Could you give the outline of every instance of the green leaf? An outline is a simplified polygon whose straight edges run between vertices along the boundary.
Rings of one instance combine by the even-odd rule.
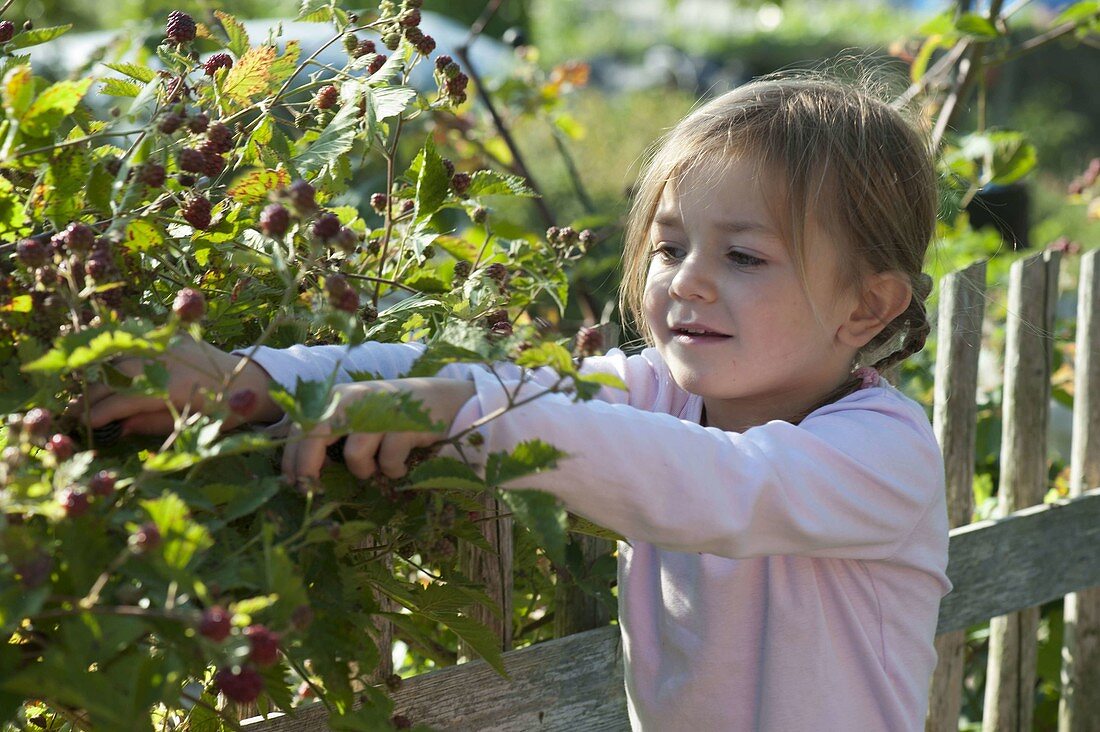
[[[938,34],[934,34],[925,39],[910,68],[910,82],[917,83],[924,75],[931,57],[935,50],[943,45],[944,36]]]
[[[132,81],[112,77],[101,80],[102,86],[99,92],[107,96],[126,97],[137,97],[143,87]]]
[[[19,195],[15,192],[13,184],[5,178],[0,177],[0,235],[15,233],[21,233],[28,224],[28,218],[25,213],[23,203]]]
[[[370,391],[345,407],[344,420],[340,427],[341,431],[353,433],[375,433],[417,431],[438,432],[445,431],[446,427],[433,422],[429,413],[407,392]]]
[[[436,150],[432,140],[429,136],[413,164],[417,171],[414,217],[418,219],[426,219],[436,213],[447,197],[450,181],[441,157]]]
[[[164,237],[158,228],[152,221],[144,219],[135,219],[127,224],[123,241],[124,245],[129,252],[147,252],[158,248],[164,241]]]
[[[215,10],[214,15],[221,23],[226,32],[229,41],[228,46],[229,50],[238,58],[242,57],[249,49],[251,45],[246,29],[233,15],[220,10]]]
[[[603,387],[608,387],[625,391],[629,390],[627,386],[619,377],[609,373],[601,372],[594,372],[574,377],[576,381],[587,383],[596,384]]]
[[[56,220],[70,220],[77,216],[84,203],[83,193],[86,187],[89,170],[88,154],[82,146],[72,146],[57,151],[55,157],[50,161],[44,183],[47,191],[46,204],[43,213],[48,218]]]
[[[547,492],[528,490],[506,490],[501,492],[500,499],[510,507],[516,519],[529,529],[552,561],[560,565],[565,565],[565,549],[567,541],[568,520],[566,511],[561,503],[553,496]]]
[[[1100,13],[1100,3],[1096,0],[1083,0],[1068,7],[1051,22],[1051,27],[1059,26],[1069,22],[1078,23],[1082,21],[1091,20]]]
[[[375,119],[383,120],[403,113],[417,96],[416,90],[412,88],[403,86],[387,86],[385,87],[368,87],[369,100],[374,112]]]
[[[532,368],[549,367],[554,369],[559,375],[573,375],[576,371],[572,357],[569,351],[559,344],[551,342],[545,342],[524,351],[514,360],[517,365],[526,368]]]
[[[141,504],[157,527],[162,537],[162,543],[157,549],[158,553],[169,567],[176,569],[184,569],[198,551],[206,550],[213,545],[213,541],[206,529],[201,525],[191,521],[186,503],[176,494],[168,492],[156,499],[142,500]]]
[[[167,347],[172,333],[164,328],[153,330],[146,322],[130,320],[117,325],[110,324],[89,328],[62,336],[51,350],[37,359],[21,367],[24,372],[38,372],[57,373],[73,370],[120,355],[153,356],[163,353]]]
[[[42,92],[32,103],[21,121],[22,128],[31,136],[44,137],[56,130],[66,116],[71,115],[87,92],[93,80],[89,77],[78,81],[61,81],[52,85]]]
[[[955,24],[955,28],[966,35],[978,38],[994,38],[1000,35],[994,25],[989,19],[974,13],[967,13],[959,17]]]
[[[330,0],[302,0],[297,18],[297,20],[303,20],[309,22],[326,22],[332,19],[332,10]]]
[[[954,35],[956,30],[954,20],[954,10],[952,9],[941,13],[930,20],[926,22],[917,29],[917,33],[925,36],[937,34],[942,35]]]
[[[146,84],[154,79],[157,76],[154,70],[146,66],[137,64],[121,62],[114,62],[110,63],[104,62],[103,65],[140,82]]]
[[[269,389],[269,395],[286,413],[289,418],[304,427],[313,425],[332,416],[338,403],[338,396],[332,393],[332,381],[304,381],[298,376],[294,392],[287,391],[282,385],[276,384]]]
[[[274,60],[269,69],[269,90],[274,91],[276,87],[284,83],[296,70],[301,49],[299,40],[288,40],[285,45],[283,54]]]
[[[447,457],[437,457],[422,462],[407,475],[408,484],[403,488],[407,490],[438,489],[453,489],[475,491],[484,490],[486,486],[474,470],[462,461]]]
[[[333,164],[351,149],[356,135],[358,109],[356,105],[344,105],[337,113],[317,138],[310,144],[308,148],[295,159],[295,164],[301,174],[311,173]]]
[[[66,25],[47,27],[19,33],[8,45],[8,50],[11,51],[29,47],[50,41],[66,33],[73,28],[72,24],[66,24]]]
[[[599,526],[579,516],[570,513],[568,517],[569,525],[569,532],[586,535],[613,541],[622,541],[626,539],[614,531]]]
[[[520,443],[509,453],[493,453],[487,458],[486,472],[486,482],[491,486],[497,487],[515,479],[554,468],[558,459],[566,454],[541,440],[535,439]]]
[[[21,119],[26,112],[34,98],[34,83],[32,71],[30,65],[18,65],[8,71],[3,80],[3,103],[7,117],[11,119]]]
[[[470,185],[465,194],[465,198],[475,198],[494,195],[501,195],[519,197],[535,197],[534,192],[528,187],[523,179],[517,176],[486,170],[479,170],[472,175]]]
[[[290,177],[286,170],[256,170],[240,175],[226,191],[227,195],[239,203],[250,205],[256,204],[266,199],[269,192],[289,185]]]

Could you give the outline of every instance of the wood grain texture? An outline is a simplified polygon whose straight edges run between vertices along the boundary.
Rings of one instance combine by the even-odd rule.
[[[948,516],[951,528],[968,524],[973,515],[973,485],[976,432],[978,359],[981,347],[984,314],[986,262],[978,262],[962,271],[949,274],[940,283],[940,308],[937,331],[933,428],[944,455]],[[937,666],[931,681],[928,713],[925,726],[927,732],[937,732],[957,726],[962,700],[962,684],[964,667],[965,631],[955,631],[936,638]]]
[[[1057,295],[1058,253],[1049,251],[1013,263],[1010,271],[1004,384],[999,496],[1000,515],[1040,503],[1046,490],[1046,439],[1049,411],[1053,318]],[[1032,726],[1037,652],[1038,608],[1030,608],[1006,617],[995,617],[990,622],[990,637],[982,732],[1030,732]]]
[[[514,522],[509,513],[510,509],[491,495],[485,494],[480,498],[484,507],[483,518],[479,523],[482,534],[494,551],[488,552],[463,540],[458,543],[460,571],[475,582],[482,584],[486,593],[496,604],[497,614],[480,604],[470,609],[470,617],[488,627],[500,640],[500,651],[512,650],[512,616],[514,576],[513,571],[514,543]],[[458,647],[460,661],[476,657],[471,648],[460,640]]]
[[[1070,495],[1075,496],[1100,485],[1100,250],[1095,250],[1082,257],[1078,293],[1073,432],[1071,455]],[[1059,732],[1100,732],[1100,589],[1092,589],[1066,596],[1064,608],[1065,633],[1063,651],[1062,690],[1059,714]]]

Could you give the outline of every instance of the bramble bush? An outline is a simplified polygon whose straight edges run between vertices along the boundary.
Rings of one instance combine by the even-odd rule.
[[[533,194],[521,177],[442,157],[437,131],[461,126],[458,112],[472,91],[467,74],[420,29],[420,1],[388,2],[362,18],[323,1],[306,0],[301,17],[330,25],[347,58],[340,70],[300,58],[296,41],[254,43],[234,16],[219,12],[212,28],[179,11],[171,13],[154,64],[112,62],[116,77],[48,82],[35,75],[21,49],[59,36],[67,27],[22,30],[0,22],[3,121],[0,125],[0,413],[0,624],[0,720],[35,729],[152,729],[155,723],[209,730],[233,726],[234,702],[283,711],[317,699],[328,708],[332,728],[365,730],[410,723],[393,715],[382,619],[412,646],[453,651],[457,638],[501,671],[499,638],[468,616],[471,606],[494,603],[456,564],[457,541],[491,551],[479,526],[500,517],[485,513],[482,495],[497,495],[528,533],[516,567],[566,566],[582,582],[587,573],[568,546],[567,530],[601,533],[575,520],[545,493],[497,490],[501,483],[551,467],[560,453],[537,440],[488,458],[484,478],[459,460],[422,452],[406,479],[358,481],[336,462],[326,465],[320,485],[285,485],[278,473],[280,440],[240,426],[255,408],[257,394],[225,386],[180,407],[169,399],[163,357],[183,340],[200,339],[226,350],[256,345],[423,341],[428,347],[415,372],[429,375],[448,363],[504,360],[560,373],[559,389],[585,399],[614,380],[578,376],[573,356],[599,351],[598,332],[585,332],[571,354],[567,340],[534,325],[533,306],[565,308],[568,268],[593,242],[592,231],[553,227],[543,235],[504,220],[498,233],[494,205]],[[163,397],[174,419],[171,435],[122,437],[119,423],[89,431],[70,401],[100,381],[123,393]],[[423,430],[432,426],[421,405],[380,393],[350,413],[346,431]],[[334,408],[332,380],[270,390],[289,417],[307,430]],[[385,170],[385,186],[358,205],[349,186],[363,164]],[[435,89],[419,93],[408,81],[419,63],[432,66]],[[143,373],[125,376],[114,361],[140,356]],[[402,160],[400,140],[414,134],[425,142]],[[96,95],[114,98],[116,106],[100,115]]]

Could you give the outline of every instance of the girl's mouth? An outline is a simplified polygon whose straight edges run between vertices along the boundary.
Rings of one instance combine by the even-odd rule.
[[[720,342],[731,337],[727,335],[702,329],[688,328],[678,328],[672,330],[673,340],[678,343],[690,345],[700,345]]]

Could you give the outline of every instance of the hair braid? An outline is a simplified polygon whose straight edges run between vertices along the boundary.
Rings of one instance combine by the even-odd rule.
[[[912,295],[908,308],[896,319],[900,322],[904,335],[900,348],[887,354],[871,365],[877,370],[883,372],[898,365],[911,355],[920,351],[924,346],[931,329],[926,310],[926,300],[932,289],[932,281],[930,276],[924,273],[918,273],[914,278]]]

